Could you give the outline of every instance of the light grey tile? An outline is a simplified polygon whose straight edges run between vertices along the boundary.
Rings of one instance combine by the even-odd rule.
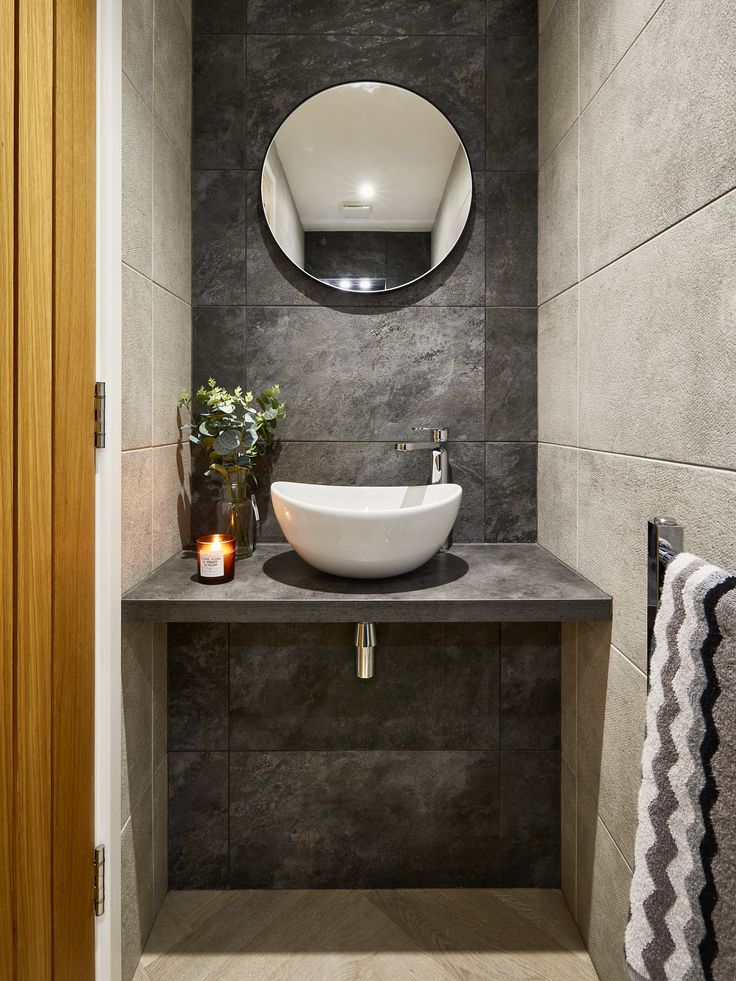
[[[503,173],[487,173],[486,180],[486,302],[489,306],[537,306],[537,172]]]
[[[121,833],[121,935],[122,981],[131,981],[135,972],[154,920],[152,807],[151,784]]]
[[[152,625],[152,685],[153,693],[152,709],[153,713],[152,738],[152,765],[154,772],[158,768],[167,751],[167,624],[155,621]]]
[[[538,318],[538,394],[539,438],[545,442],[576,445],[578,441],[578,287],[574,286],[543,304],[539,309]]]
[[[152,468],[152,509],[154,517],[151,540],[153,569],[157,567],[189,544],[191,540],[189,469],[190,454],[188,444],[177,444],[152,448],[151,452]]]
[[[191,148],[191,95],[192,89],[191,0],[154,0],[154,49],[153,108],[155,120],[168,136],[183,159],[189,159]]]
[[[628,976],[625,970],[623,952],[624,935],[628,918],[631,871],[604,825],[596,813],[595,804],[578,785],[577,802],[577,923],[599,977],[603,981],[626,981]]]
[[[638,797],[645,724],[646,676],[610,644],[610,624],[583,623],[578,628],[577,690],[578,694],[577,726],[578,734],[578,755],[577,778],[588,795],[597,801],[597,809],[609,832],[629,864],[633,866]]]
[[[158,914],[168,891],[168,767],[165,755],[153,775],[152,795],[153,811],[153,892],[154,916]]]
[[[153,285],[153,445],[173,444],[181,438],[180,415],[177,404],[183,388],[189,389],[191,381],[191,344],[192,314],[190,305],[159,286]]]
[[[149,0],[126,0],[122,4],[122,69],[149,109],[153,106],[153,3]]]
[[[539,197],[538,280],[539,300],[541,304],[578,281],[578,124],[576,123],[542,167],[539,176]]]
[[[483,433],[484,311],[480,308],[443,308],[441,316],[427,307],[353,312],[345,309],[311,308],[247,308],[247,386],[255,390],[278,381],[287,405],[287,418],[281,430],[284,438],[297,439],[380,440],[405,438],[412,426],[447,425],[452,439],[482,439]]]
[[[561,751],[563,760],[574,775],[577,767],[577,623],[562,623],[561,628]]]
[[[122,457],[122,510],[121,537],[122,555],[121,586],[123,593],[139,582],[152,571],[151,535],[152,531],[152,465],[150,448],[123,452]]]
[[[730,0],[717,0],[703,7],[688,0],[667,0],[583,114],[581,122],[580,195],[581,221],[581,272],[585,277],[730,189],[735,181],[731,148],[736,140],[736,73],[732,72],[733,38],[736,33],[736,8]]]
[[[121,664],[122,686],[122,716],[121,821],[123,826],[138,805],[151,780],[152,710],[152,631],[150,623],[130,622],[122,624]]]
[[[578,117],[578,0],[558,0],[546,19],[539,38],[539,160],[542,165],[558,145]]]
[[[537,530],[537,448],[536,443],[486,443],[486,542],[536,542]]]
[[[122,78],[122,259],[150,279],[152,266],[152,156],[153,122],[151,113],[125,76]]]
[[[151,281],[123,263],[122,271],[122,450],[151,446],[152,430],[152,290]]]
[[[580,0],[580,106],[582,112],[608,77],[626,51],[644,28],[650,18],[662,4],[662,0]]]
[[[646,667],[646,521],[655,514],[672,515],[686,525],[686,549],[729,569],[736,569],[736,536],[733,519],[736,502],[736,473],[660,462],[590,451],[579,451],[579,571],[614,598],[613,644],[644,671]]]
[[[734,303],[728,285],[736,280],[736,250],[733,243],[736,226],[736,191],[723,198],[593,276],[580,286],[580,440],[584,446],[641,456],[656,457],[732,469],[736,468],[736,443],[732,437],[736,413]]]
[[[577,821],[576,808],[576,788],[575,777],[563,758],[561,762],[561,836],[560,849],[561,887],[566,902],[574,919],[576,918],[576,825]]]
[[[538,0],[538,31],[541,32],[544,28],[549,17],[557,1],[558,0]]]
[[[570,566],[576,567],[578,546],[577,484],[578,474],[578,452],[576,448],[540,443],[538,449],[538,542]]]
[[[487,308],[486,313],[486,439],[502,441],[533,441],[537,437],[537,310],[521,308]]]
[[[152,277],[156,283],[185,301],[190,302],[191,294],[191,195],[188,157],[181,157],[170,140],[158,125],[154,124],[153,141],[153,246]]]

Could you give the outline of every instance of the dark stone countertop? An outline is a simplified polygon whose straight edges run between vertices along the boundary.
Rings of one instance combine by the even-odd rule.
[[[261,544],[252,558],[236,563],[235,579],[228,584],[204,585],[197,580],[194,553],[183,552],[168,561],[122,597],[122,616],[125,621],[328,622],[458,622],[611,620],[612,599],[537,544],[498,544],[456,545],[448,552],[437,554],[421,568],[404,576],[380,580],[339,579],[311,568],[286,544]]]

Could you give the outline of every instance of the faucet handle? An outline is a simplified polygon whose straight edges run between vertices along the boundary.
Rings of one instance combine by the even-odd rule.
[[[440,444],[448,442],[448,429],[445,427],[429,427],[425,426],[423,427],[413,427],[413,431],[418,432],[430,432],[432,435],[433,442]]]

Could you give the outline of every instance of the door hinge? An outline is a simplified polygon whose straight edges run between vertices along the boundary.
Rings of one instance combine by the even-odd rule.
[[[93,868],[94,872],[93,881],[94,906],[95,916],[101,916],[105,910],[105,845],[99,845],[95,847],[94,854]]]
[[[94,393],[94,420],[95,448],[104,448],[106,436],[105,402],[106,398],[106,387],[105,382],[96,382]]]

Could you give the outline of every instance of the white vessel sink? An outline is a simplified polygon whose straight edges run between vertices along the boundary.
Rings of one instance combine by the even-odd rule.
[[[338,576],[354,578],[379,578],[395,576],[416,569],[430,558],[448,537],[457,515],[463,490],[458,484],[382,487],[321,485],[278,481],[271,486],[271,495],[275,515],[288,542],[303,559],[318,569]]]

